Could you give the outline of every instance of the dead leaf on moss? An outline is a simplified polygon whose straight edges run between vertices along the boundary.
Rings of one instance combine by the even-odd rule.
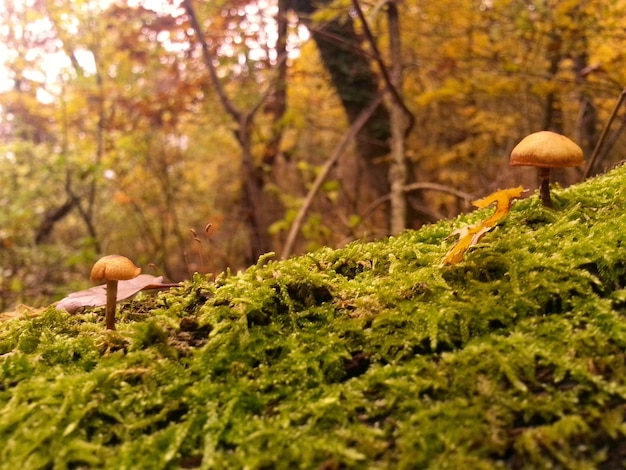
[[[91,288],[76,292],[70,294],[56,304],[56,310],[65,310],[70,313],[74,313],[83,307],[94,307],[106,305],[106,285],[99,285]],[[148,274],[142,274],[128,281],[118,281],[118,290],[116,299],[119,301],[132,297],[142,290],[157,289],[165,289],[179,286],[179,284],[167,283],[163,283],[163,276],[156,277]]]
[[[518,186],[520,187],[501,190],[494,193],[484,198],[472,202],[473,205],[479,208],[485,208],[492,204],[496,203],[496,209],[495,213],[486,219],[476,224],[465,227],[452,233],[451,235],[459,235],[459,240],[448,252],[442,261],[441,265],[455,264],[463,260],[465,252],[472,246],[476,245],[484,235],[492,229],[501,218],[508,214],[513,200],[519,199],[524,191],[523,186]]]
[[[30,307],[22,304],[18,304],[13,311],[5,312],[0,313],[0,321],[5,321],[15,319],[22,319],[31,318],[39,315],[46,308],[36,308]]]

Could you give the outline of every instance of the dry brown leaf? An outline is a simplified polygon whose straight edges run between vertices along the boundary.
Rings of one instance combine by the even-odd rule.
[[[13,311],[5,312],[0,313],[0,321],[3,321],[15,319],[24,319],[34,317],[39,315],[46,308],[36,308],[30,307],[22,304],[18,304]]]
[[[520,185],[519,187],[502,190],[496,192],[482,199],[471,202],[473,205],[479,208],[485,208],[492,204],[496,203],[496,209],[495,213],[486,219],[476,224],[468,226],[454,232],[452,235],[459,234],[459,240],[448,252],[442,261],[441,265],[455,264],[463,260],[465,252],[472,246],[476,245],[484,235],[494,227],[498,220],[505,216],[509,211],[513,200],[521,198],[524,189]]]
[[[106,305],[106,285],[99,285],[91,288],[76,292],[70,294],[56,304],[56,310],[66,310],[70,313],[74,313],[83,307],[93,307]],[[156,277],[148,274],[142,274],[133,279],[118,282],[117,302],[132,297],[142,290],[155,289],[164,289],[179,286],[179,284],[162,283],[164,277],[160,276]]]

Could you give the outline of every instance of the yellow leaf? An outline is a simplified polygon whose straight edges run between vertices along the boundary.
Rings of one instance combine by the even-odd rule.
[[[480,224],[484,226],[493,226],[499,219],[503,217],[509,212],[512,201],[521,197],[524,190],[522,186],[519,187],[501,190],[494,193],[482,199],[471,202],[473,205],[479,208],[485,208],[494,203],[496,203],[496,212],[490,217]]]
[[[452,233],[452,235],[459,234],[459,240],[448,252],[442,261],[441,265],[455,264],[463,260],[465,252],[472,246],[476,245],[484,235],[494,227],[498,220],[505,216],[509,211],[513,200],[520,198],[524,190],[520,185],[520,187],[502,190],[496,192],[480,200],[473,201],[473,205],[479,208],[484,208],[494,203],[496,204],[496,209],[495,213],[486,219],[476,224],[468,226]]]

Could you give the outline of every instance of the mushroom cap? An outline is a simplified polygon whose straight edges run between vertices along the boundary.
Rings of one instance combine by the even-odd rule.
[[[96,262],[92,268],[90,276],[92,281],[98,281],[105,280],[109,281],[114,280],[127,280],[135,278],[140,274],[141,268],[135,266],[133,262],[126,257],[119,255],[109,255],[103,257]]]
[[[512,151],[510,158],[510,165],[515,166],[532,166],[546,168],[557,168],[578,166],[584,164],[583,151],[578,145],[568,138],[560,134],[549,131],[539,131],[531,134],[522,139]]]

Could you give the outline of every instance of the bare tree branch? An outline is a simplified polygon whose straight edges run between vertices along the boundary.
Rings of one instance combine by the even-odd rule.
[[[408,119],[407,127],[405,131],[405,137],[411,131],[415,123],[415,118],[410,110],[409,110],[396,87],[395,87],[391,78],[387,67],[383,60],[373,35],[368,25],[367,21],[358,1],[359,0],[352,0],[353,6],[362,24],[364,34],[374,53],[374,59],[378,65],[387,89],[399,106],[401,106]]]
[[[451,187],[436,183],[426,182],[418,182],[403,186],[403,192],[407,193],[419,190],[433,190],[446,193],[451,194],[467,202],[471,201],[473,199],[472,195],[463,191]],[[381,205],[389,200],[392,194],[387,194],[380,197],[371,203],[361,216],[364,219]]]
[[[251,122],[253,117],[267,99],[273,92],[274,87],[270,86],[249,111],[240,110],[228,96],[218,76],[216,67],[214,63],[214,58],[211,53],[200,24],[192,4],[192,0],[183,0],[183,6],[189,18],[192,27],[202,50],[203,61],[208,71],[213,86],[222,105],[238,124],[244,123],[243,127],[247,127],[244,125]],[[286,62],[286,52],[277,57],[277,66],[278,74],[281,75],[282,71],[282,67]]]
[[[615,104],[611,114],[609,118],[595,147],[590,160],[586,169],[583,176],[583,180],[588,178],[591,174],[599,154],[599,151],[603,144],[606,138],[609,129],[612,123],[616,116],[618,111],[626,97],[626,88],[623,88]]]
[[[69,214],[76,204],[75,200],[71,198],[67,200],[60,206],[51,210],[46,212],[36,232],[35,239],[35,244],[39,245],[45,242],[49,238],[56,223],[60,221]]]
[[[358,118],[350,128],[348,132],[337,146],[330,157],[326,162],[315,180],[290,228],[281,256],[284,259],[290,256],[298,234],[315,197],[332,169],[337,163],[350,143],[355,138],[382,101],[382,96],[378,95],[372,101],[367,108],[362,111]]]
[[[214,58],[211,54],[202,29],[192,4],[192,0],[183,0],[182,4],[189,18],[192,27],[202,50],[202,54],[204,63],[207,68],[212,84],[218,96],[220,101],[225,109],[237,122],[241,122],[242,118],[242,111],[238,109],[226,93],[218,76],[216,68],[213,62]]]

